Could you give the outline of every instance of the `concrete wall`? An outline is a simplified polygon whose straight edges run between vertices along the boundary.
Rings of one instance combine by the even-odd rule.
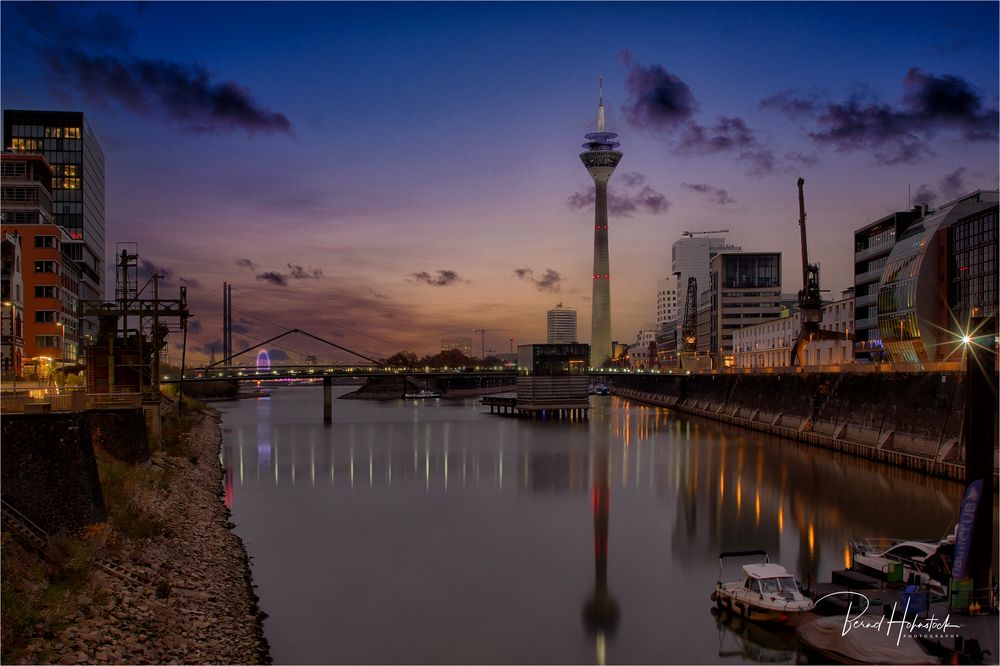
[[[83,418],[89,431],[92,445],[102,449],[119,460],[132,464],[149,461],[150,455],[145,416],[142,409],[123,409],[121,410],[95,410],[83,413]]]
[[[74,530],[91,523],[105,521],[106,513],[86,417],[78,414],[38,415],[9,414],[2,419],[2,447],[0,451],[0,484],[3,500],[51,534]]]
[[[638,375],[613,377],[613,391],[622,396],[712,418],[721,421],[952,478],[963,478],[964,473],[960,442],[963,435],[964,379],[963,373],[902,373],[868,374],[811,373],[778,375]]]

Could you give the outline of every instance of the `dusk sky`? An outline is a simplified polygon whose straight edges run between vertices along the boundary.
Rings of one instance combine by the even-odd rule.
[[[686,230],[731,229],[727,238],[747,251],[781,251],[784,293],[801,288],[796,178],[804,177],[811,260],[820,261],[822,286],[835,294],[853,284],[852,230],[912,202],[939,204],[967,191],[998,188],[998,3],[556,3],[552,4],[128,3],[2,3],[2,95],[3,109],[83,110],[103,145],[107,166],[108,256],[120,241],[138,242],[141,256],[168,276],[169,292],[186,282],[195,318],[188,345],[221,353],[222,282],[232,281],[237,350],[294,326],[378,357],[406,348],[419,354],[438,351],[441,337],[473,337],[472,328],[510,328],[487,337],[487,347],[506,353],[510,336],[518,343],[545,342],[545,310],[560,302],[578,310],[581,341],[589,340],[593,222],[592,183],[578,157],[585,133],[596,129],[597,75],[604,75],[607,129],[618,133],[624,157],[609,185],[613,338],[632,343],[639,327],[655,320],[655,281],[670,273],[670,246]],[[333,360],[334,354],[291,339],[283,345]]]

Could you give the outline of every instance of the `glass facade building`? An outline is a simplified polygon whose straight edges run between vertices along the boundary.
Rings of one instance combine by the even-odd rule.
[[[105,230],[105,158],[98,139],[83,113],[21,110],[4,110],[4,147],[14,152],[43,154],[53,169],[52,208],[54,223],[65,228],[72,240],[64,248],[81,269],[80,298],[87,300],[104,300]],[[96,335],[96,321],[81,322],[84,335]]]
[[[952,359],[959,348],[955,333],[976,304],[996,310],[996,232],[997,192],[979,191],[944,205],[939,211],[914,223],[898,238],[886,263],[877,290],[877,316],[880,338],[892,364],[918,364]],[[992,271],[992,284],[986,285],[986,276]],[[988,260],[991,242],[993,261]]]
[[[711,323],[709,333],[711,344],[710,352],[715,358],[717,367],[727,367],[734,364],[734,332],[741,328],[779,317],[781,312],[781,253],[720,253],[711,260],[710,284]]]

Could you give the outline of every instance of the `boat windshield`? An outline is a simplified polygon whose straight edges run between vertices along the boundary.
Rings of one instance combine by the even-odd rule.
[[[760,579],[761,588],[763,593],[775,594],[786,593],[793,593],[797,591],[797,587],[792,576],[783,576],[785,577],[767,578]]]

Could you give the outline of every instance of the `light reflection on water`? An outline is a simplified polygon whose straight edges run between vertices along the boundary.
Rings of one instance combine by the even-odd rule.
[[[726,648],[719,639],[735,630],[718,624],[709,611],[720,551],[763,548],[803,580],[828,580],[830,569],[843,567],[848,540],[865,536],[938,538],[956,517],[960,486],[612,398],[595,398],[590,420],[576,423],[521,420],[487,414],[473,401],[335,401],[333,425],[322,424],[322,391],[314,387],[276,389],[272,398],[224,404],[224,458],[233,519],[250,552],[274,660],[279,663],[683,663],[754,662],[754,650]]]

